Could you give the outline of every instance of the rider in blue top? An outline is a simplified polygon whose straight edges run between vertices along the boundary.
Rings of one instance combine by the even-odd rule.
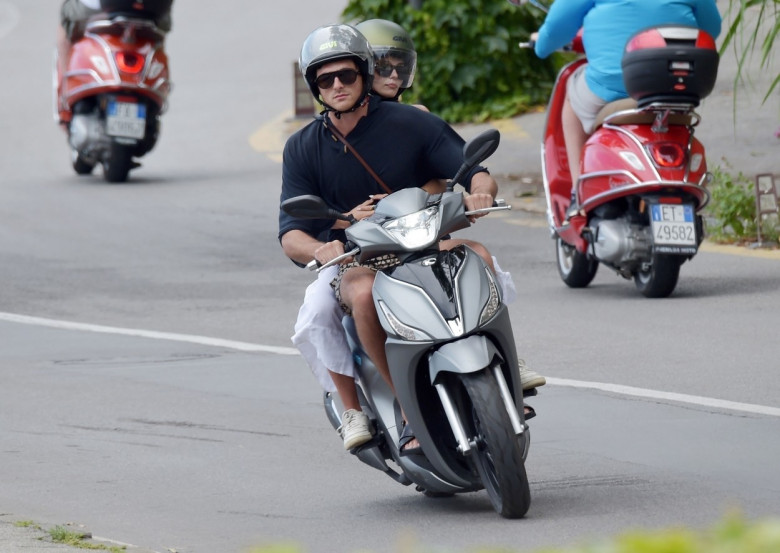
[[[583,41],[588,58],[588,66],[585,72],[585,80],[592,91],[599,97],[608,102],[627,97],[622,77],[621,60],[624,47],[630,37],[641,29],[666,24],[679,24],[697,27],[717,38],[721,29],[721,18],[714,0],[556,0],[552,5],[543,25],[539,31],[535,47],[536,54],[543,58],[570,42],[580,28],[584,28]]]
[[[579,29],[583,28],[583,40],[588,62],[569,79],[567,93],[562,115],[564,134],[573,184],[578,180],[580,152],[588,135],[592,132],[596,114],[605,104],[628,96],[623,83],[621,60],[624,48],[629,38],[640,30],[659,25],[674,24],[697,27],[717,38],[721,29],[721,18],[714,0],[555,0],[550,8],[543,25],[535,36],[535,53],[542,58],[572,41]]]

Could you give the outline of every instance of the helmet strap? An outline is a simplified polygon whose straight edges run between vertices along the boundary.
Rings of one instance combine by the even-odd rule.
[[[320,102],[324,109],[323,113],[332,112],[336,118],[336,119],[340,119],[342,114],[351,113],[359,109],[365,105],[368,101],[368,94],[364,94],[362,98],[351,108],[347,110],[340,111],[335,109],[324,102]]]

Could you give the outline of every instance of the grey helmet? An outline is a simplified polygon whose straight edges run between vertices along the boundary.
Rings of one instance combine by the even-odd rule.
[[[326,109],[333,110],[321,100],[319,90],[315,82],[317,68],[326,63],[342,59],[354,59],[363,80],[363,92],[360,98],[352,110],[356,109],[362,103],[372,86],[374,71],[374,56],[368,41],[358,30],[348,24],[334,24],[320,27],[311,32],[303,43],[299,59],[299,68],[313,95]]]
[[[399,94],[412,86],[416,70],[417,54],[412,39],[405,29],[396,23],[383,19],[371,19],[361,22],[355,26],[367,39],[374,53],[375,64],[382,64],[384,57],[393,57],[401,59],[408,69],[404,75],[399,74],[402,80],[399,90]]]

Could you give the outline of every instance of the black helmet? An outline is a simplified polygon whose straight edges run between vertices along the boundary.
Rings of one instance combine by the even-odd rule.
[[[101,10],[107,13],[116,13],[157,18],[163,17],[170,12],[173,0],[100,0]]]
[[[353,59],[363,79],[363,93],[353,109],[357,108],[371,89],[374,69],[374,57],[369,43],[365,37],[352,26],[344,24],[336,24],[320,27],[311,32],[303,43],[299,59],[299,68],[313,95],[326,108],[331,109],[321,101],[319,90],[315,82],[317,69],[323,64],[343,59]]]
[[[402,75],[398,73],[402,80],[398,94],[412,86],[416,70],[417,54],[412,39],[403,27],[391,21],[382,19],[370,19],[357,24],[356,28],[366,37],[374,53],[375,64],[381,65],[383,58],[388,57],[400,58],[409,70]]]

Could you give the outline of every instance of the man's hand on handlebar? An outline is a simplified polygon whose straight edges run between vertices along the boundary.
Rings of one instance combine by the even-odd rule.
[[[321,265],[326,263],[339,256],[345,253],[344,244],[337,240],[325,243],[315,250],[314,255],[315,260]],[[346,263],[352,258],[345,260]]]
[[[464,202],[466,212],[467,211],[473,211],[493,207],[494,199],[492,195],[485,193],[474,193],[476,194],[471,194],[465,197]],[[488,212],[471,215],[469,217],[470,222],[474,223],[476,219],[487,214]]]

